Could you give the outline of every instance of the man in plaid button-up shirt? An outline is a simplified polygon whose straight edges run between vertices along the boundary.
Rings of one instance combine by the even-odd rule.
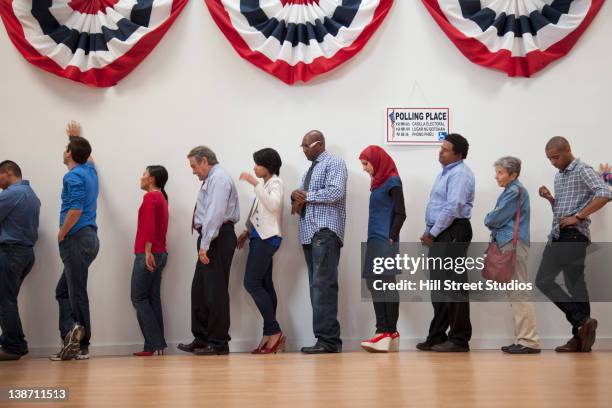
[[[547,187],[543,186],[539,189],[540,196],[550,201],[553,212],[553,223],[548,245],[544,251],[536,279],[536,286],[562,310],[571,324],[573,337],[564,345],[556,348],[557,352],[589,352],[595,341],[597,321],[590,317],[590,307],[587,288],[584,277],[584,266],[587,247],[590,241],[590,221],[589,216],[600,209],[612,199],[612,192],[593,168],[573,156],[569,143],[564,137],[554,137],[546,144],[546,154],[552,165],[560,170],[555,177],[554,189],[555,195],[551,194]],[[554,280],[563,271],[567,292]]]
[[[302,348],[302,352],[310,354],[341,352],[340,326],[337,317],[338,289],[338,264],[343,240],[346,216],[346,194],[347,170],[345,162],[325,151],[325,138],[320,131],[311,131],[304,136],[301,146],[307,159],[313,163],[302,179],[301,188],[292,192],[292,214],[297,214],[300,218],[299,222],[300,240],[303,248],[308,269],[311,301],[313,309],[313,329],[317,342],[314,346]]]

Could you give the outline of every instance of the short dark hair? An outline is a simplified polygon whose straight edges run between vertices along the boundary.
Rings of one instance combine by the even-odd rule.
[[[260,150],[253,153],[253,159],[257,165],[265,167],[271,174],[278,175],[280,174],[280,169],[282,165],[282,161],[277,151],[271,148],[265,148]]]
[[[469,144],[467,140],[462,135],[455,133],[451,133],[446,136],[445,140],[452,144],[454,153],[461,155],[463,159],[467,158],[468,153],[469,149]]]
[[[20,167],[14,162],[10,160],[7,160],[0,162],[0,173],[9,171],[10,172],[17,177],[21,178],[22,177],[22,173]]]
[[[86,163],[89,158],[91,154],[92,150],[90,143],[85,138],[78,136],[74,136],[70,138],[67,148],[67,151],[71,153],[72,158],[76,163],[81,164]]]

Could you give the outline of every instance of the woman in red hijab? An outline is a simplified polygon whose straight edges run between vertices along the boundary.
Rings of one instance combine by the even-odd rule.
[[[372,297],[376,320],[376,333],[374,337],[361,343],[362,348],[370,352],[382,352],[397,351],[399,347],[399,334],[397,330],[397,324],[399,312],[399,296],[397,292],[381,290],[382,283],[394,283],[398,272],[394,270],[386,270],[376,274],[373,267],[373,259],[379,257],[395,257],[399,250],[399,234],[406,217],[401,179],[393,160],[384,149],[379,146],[371,145],[362,151],[359,157],[364,170],[371,176],[367,246],[364,266],[362,276],[365,280]]]

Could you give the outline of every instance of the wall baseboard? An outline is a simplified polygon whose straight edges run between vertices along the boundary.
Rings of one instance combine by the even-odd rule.
[[[95,357],[102,356],[129,356],[134,352],[142,350],[142,344],[129,343],[129,344],[94,345],[90,346],[90,354]],[[481,338],[476,338],[471,340],[470,344],[471,350],[475,351],[482,350],[499,350],[500,346],[511,344],[514,340],[510,338],[497,338],[493,339]],[[254,341],[248,340],[235,340],[230,342],[230,351],[235,353],[250,352],[256,345]],[[32,347],[28,356],[31,358],[43,358],[58,351],[58,346],[44,346],[42,347]],[[568,338],[542,338],[541,342],[543,350],[551,350],[555,347],[566,342]],[[297,352],[303,345],[312,345],[314,340],[294,340],[288,339],[286,346],[286,351],[293,352]],[[612,337],[598,338],[594,347],[594,351],[612,351]],[[403,338],[400,342],[400,351],[416,351],[415,345],[423,339],[419,338]],[[360,350],[360,339],[343,339],[343,351],[353,351]],[[169,342],[165,354],[168,355],[188,355],[177,349],[178,342]]]

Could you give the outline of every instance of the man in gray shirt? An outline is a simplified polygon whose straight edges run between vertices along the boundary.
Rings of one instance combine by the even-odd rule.
[[[205,146],[197,146],[187,155],[193,172],[202,182],[192,220],[192,229],[198,231],[199,235],[197,246],[198,256],[191,291],[191,312],[193,340],[190,344],[179,344],[178,349],[200,355],[220,355],[229,353],[230,304],[228,287],[231,265],[237,242],[234,226],[239,220],[240,215],[237,191],[231,176],[219,165],[215,153]]]

